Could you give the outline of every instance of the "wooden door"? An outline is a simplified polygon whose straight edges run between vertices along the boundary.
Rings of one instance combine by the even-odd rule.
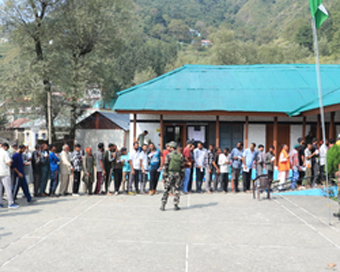
[[[289,146],[290,144],[290,125],[288,124],[278,124],[278,141],[277,150],[275,151],[276,157],[277,159],[279,155],[283,144],[287,144],[289,147],[290,149],[294,148]],[[267,124],[266,131],[266,150],[268,151],[270,146],[274,145],[273,144],[273,124]]]

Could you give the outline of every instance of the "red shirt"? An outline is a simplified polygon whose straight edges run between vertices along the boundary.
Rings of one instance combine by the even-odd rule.
[[[170,152],[167,148],[164,152],[163,150],[163,164],[164,162],[166,157]]]
[[[184,157],[185,158],[187,158],[191,164],[192,162],[191,153],[189,148],[187,147],[185,147],[182,154]],[[191,166],[190,165],[186,163],[185,166],[185,168],[191,168]]]

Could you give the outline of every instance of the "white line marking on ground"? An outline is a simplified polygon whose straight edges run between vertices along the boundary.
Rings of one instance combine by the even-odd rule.
[[[283,198],[294,205],[295,206],[299,208],[301,210],[318,220],[324,224],[337,232],[339,232],[339,230],[335,228],[332,226],[331,226],[327,223],[313,214],[311,213],[307,210],[301,207],[301,206],[294,202],[284,196],[280,196]]]
[[[97,205],[105,199],[108,197],[106,195],[105,197],[101,199],[89,207],[87,208],[82,212],[62,225],[45,236],[41,238],[41,239],[34,243],[30,246],[23,250],[19,253],[9,259],[4,263],[0,266],[0,267],[4,267],[5,266],[14,260],[22,254],[28,251],[48,238],[58,231],[65,227],[71,223],[76,220],[82,215]]]
[[[190,245],[186,244],[186,254],[185,267],[185,271],[188,272],[189,270],[189,246]]]
[[[31,238],[27,236],[29,236],[30,235],[41,229],[55,221],[55,219],[49,221],[37,228],[24,235],[16,240],[7,245],[2,248],[3,249],[5,249],[9,247],[23,239],[27,238]]]
[[[322,237],[329,242],[338,249],[340,250],[340,246],[335,243],[330,239],[323,234],[310,224],[300,217],[290,210],[285,206],[278,201],[276,200],[274,200],[275,202],[291,214],[306,225],[307,226],[313,230]]]

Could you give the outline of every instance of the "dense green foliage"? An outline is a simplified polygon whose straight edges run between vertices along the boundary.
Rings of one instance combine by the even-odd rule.
[[[328,150],[327,155],[328,173],[331,175],[335,174],[338,170],[339,169],[338,167],[340,163],[340,146],[336,144],[335,144]]]
[[[138,0],[131,1],[119,0],[49,0],[43,1],[33,0],[8,0],[3,5],[1,11],[4,22],[4,34],[11,42],[0,44],[0,71],[2,78],[1,84],[9,97],[15,97],[46,110],[46,94],[53,90],[65,93],[65,112],[71,112],[71,123],[75,125],[75,116],[82,113],[76,110],[83,104],[84,89],[94,86],[101,89],[105,100],[110,101],[116,97],[116,93],[135,84],[138,84],[186,64],[214,64],[309,63],[313,62],[313,44],[308,1],[302,0],[291,1],[283,0]],[[340,54],[340,0],[329,0],[324,2],[331,15],[318,32],[321,63],[338,63]],[[35,3],[40,13],[44,3],[49,3],[49,7],[40,19],[36,17],[34,11],[30,6]],[[18,9],[27,19],[25,25],[15,18]],[[53,103],[53,117],[63,111]],[[205,45],[201,40],[209,40]]]

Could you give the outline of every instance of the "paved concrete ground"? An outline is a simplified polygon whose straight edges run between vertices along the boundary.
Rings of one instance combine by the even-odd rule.
[[[250,194],[206,194],[182,196],[181,201],[182,210],[178,212],[173,211],[172,198],[164,213],[159,210],[161,196],[93,196],[54,198],[41,199],[37,204],[29,206],[20,198],[19,203],[23,205],[17,210],[0,209],[0,271],[195,271],[326,271],[329,263],[338,264],[332,271],[340,271],[340,221],[332,218],[333,226],[327,226],[327,209],[326,200],[321,197],[288,197],[276,196],[270,201],[265,200],[261,201],[253,200]],[[332,212],[337,211],[337,203],[331,202]]]

